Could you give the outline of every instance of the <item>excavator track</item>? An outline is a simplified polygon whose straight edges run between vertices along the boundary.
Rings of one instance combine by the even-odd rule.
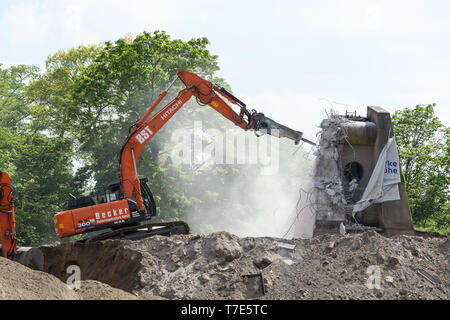
[[[156,235],[169,236],[179,234],[189,234],[190,230],[188,224],[183,221],[177,221],[175,222],[170,222],[148,223],[132,226],[125,227],[96,235],[87,239],[80,240],[77,242],[87,243],[104,240],[110,239],[119,240],[139,240]]]

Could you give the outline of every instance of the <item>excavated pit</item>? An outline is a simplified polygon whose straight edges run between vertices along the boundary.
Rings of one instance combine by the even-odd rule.
[[[342,235],[322,235],[309,239],[286,240],[275,238],[239,238],[224,231],[202,236],[193,234],[168,237],[157,236],[137,241],[115,241],[111,240],[88,244],[69,243],[53,247],[47,246],[43,247],[45,271],[54,275],[63,281],[67,280],[66,268],[73,263],[80,266],[82,280],[95,280],[126,291],[142,299],[154,299],[158,297],[170,299],[449,299],[449,237],[400,236],[388,238],[371,230],[365,233]],[[367,271],[370,266],[379,266],[381,273],[380,288],[370,289],[366,285],[368,277]],[[262,272],[267,293],[263,294],[259,277],[242,277]],[[95,294],[96,284],[90,292]]]
[[[70,243],[57,246],[42,246],[41,249],[44,259],[43,271],[54,275],[65,283],[70,274],[67,273],[67,268],[71,265],[76,265],[80,267],[81,273],[81,280],[96,280],[116,288],[131,292],[138,287],[138,273],[142,266],[141,262],[142,258],[142,254],[134,250],[129,249],[125,247],[127,241],[109,240],[87,244],[81,243]]]

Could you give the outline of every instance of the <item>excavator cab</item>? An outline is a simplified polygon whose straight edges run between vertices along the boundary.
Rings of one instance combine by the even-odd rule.
[[[149,217],[153,217],[157,215],[156,203],[154,199],[153,195],[148,186],[148,177],[139,179],[141,195],[145,207]],[[117,199],[125,199],[124,195],[121,190],[121,186],[120,181],[116,181],[109,184],[108,185],[105,191],[105,197],[106,201],[113,201]],[[136,201],[132,200],[137,209],[138,208]]]
[[[139,209],[135,199],[124,197],[120,187],[120,182],[115,182],[111,183],[103,190],[88,196],[76,197],[70,194],[71,199],[64,203],[63,207],[63,211],[58,213],[54,216],[55,228],[58,237],[65,237],[77,234],[107,229],[115,230],[121,228],[138,225],[142,220],[149,220],[157,214],[156,203],[152,194],[147,184],[148,179],[143,177],[140,181],[141,196],[146,209]]]
[[[94,205],[96,204],[92,197],[81,197],[77,198],[71,194],[70,195],[71,199],[69,201],[65,202],[63,206],[63,210],[71,210],[85,207]]]

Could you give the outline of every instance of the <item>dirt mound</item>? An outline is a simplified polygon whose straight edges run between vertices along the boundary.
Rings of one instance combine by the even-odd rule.
[[[81,299],[80,295],[67,287],[67,285],[55,277],[47,273],[30,269],[20,264],[0,257],[0,299],[13,300],[55,300],[74,300]]]
[[[140,298],[123,290],[114,288],[106,284],[92,280],[81,281],[80,290],[72,290],[63,282],[59,279],[45,272],[33,270],[18,263],[0,257],[0,300],[135,300]],[[146,296],[145,299],[152,299],[152,296]]]
[[[122,290],[114,288],[106,284],[93,280],[87,280],[85,281],[81,281],[80,285],[80,289],[76,291],[81,295],[83,300],[135,300],[140,299],[135,295],[131,294]]]

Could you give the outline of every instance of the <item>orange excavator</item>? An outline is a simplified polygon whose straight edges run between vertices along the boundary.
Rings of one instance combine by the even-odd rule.
[[[263,130],[280,138],[285,137],[292,139],[297,145],[301,140],[312,143],[302,137],[302,132],[292,130],[255,111],[250,112],[244,103],[224,88],[204,79],[193,73],[185,71],[179,71],[177,76],[166,90],[162,92],[154,103],[142,117],[133,124],[119,154],[119,167],[120,177],[119,181],[109,184],[104,193],[101,201],[97,204],[91,197],[71,198],[64,206],[65,211],[57,213],[54,217],[55,230],[59,238],[101,230],[110,230],[96,235],[84,241],[89,241],[107,239],[129,239],[134,240],[144,238],[156,234],[162,234],[166,235],[190,232],[187,224],[181,221],[160,223],[150,223],[149,220],[156,215],[156,204],[153,196],[147,184],[148,178],[138,178],[137,164],[144,147],[155,135],[191,97],[195,97],[199,105],[208,105],[236,125],[244,130],[253,130],[257,133]],[[177,79],[181,80],[185,86],[174,99],[151,117],[150,116],[166,95],[168,91]],[[228,103],[236,106],[240,109],[239,113],[235,112]]]
[[[0,238],[2,247],[0,251],[5,258],[12,260],[14,257],[16,250],[15,218],[14,203],[10,178],[6,172],[0,171]]]

